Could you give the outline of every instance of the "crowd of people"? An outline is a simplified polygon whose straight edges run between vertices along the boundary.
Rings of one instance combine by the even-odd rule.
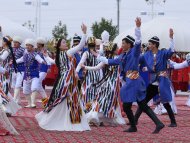
[[[27,39],[23,42],[21,37],[17,36],[12,38],[2,34],[2,49],[0,53],[0,60],[1,64],[0,69],[1,76],[0,87],[0,128],[4,129],[1,135],[13,134],[17,135],[19,134],[10,122],[7,116],[13,116],[21,107],[20,93],[22,91],[28,103],[24,108],[36,108],[36,96],[41,96],[42,101],[44,108],[41,112],[35,115],[35,117],[40,127],[46,130],[67,131],[84,131],[91,130],[90,125],[103,126],[106,122],[111,126],[127,124],[121,113],[121,106],[127,116],[129,123],[127,123],[130,127],[123,132],[137,132],[137,128],[138,120],[142,112],[145,112],[155,124],[154,134],[158,133],[166,126],[157,117],[155,113],[159,113],[161,109],[166,111],[170,120],[169,127],[177,127],[177,123],[175,117],[177,113],[177,108],[175,104],[175,94],[170,77],[170,70],[188,67],[190,56],[187,54],[187,59],[180,63],[170,60],[175,52],[174,36],[173,28],[169,30],[170,45],[168,49],[159,49],[160,42],[157,36],[152,37],[148,42],[148,45],[141,43],[141,19],[137,17],[135,21],[136,28],[134,29],[135,37],[128,35],[122,39],[122,46],[119,50],[118,45],[109,40],[109,33],[105,30],[101,35],[101,39],[96,39],[96,37],[87,37],[87,29],[86,25],[82,24],[81,29],[83,33],[82,37],[76,35],[73,39],[73,43],[71,48],[67,47],[66,39],[55,39],[54,46],[56,50],[55,59],[50,57],[45,46],[45,39],[40,37],[36,40],[32,39]],[[56,65],[58,69],[58,74],[50,95],[48,97],[42,85],[43,80],[44,80],[51,65]],[[154,112],[148,105],[152,99],[157,106]],[[132,106],[135,101],[139,106],[134,116]],[[11,95],[11,89],[13,89],[13,95]],[[24,48],[20,45],[24,43]]]

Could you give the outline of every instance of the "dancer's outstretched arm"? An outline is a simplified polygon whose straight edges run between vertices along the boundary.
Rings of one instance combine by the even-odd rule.
[[[82,24],[81,28],[83,32],[83,35],[81,40],[79,44],[79,45],[76,46],[72,48],[67,51],[68,56],[72,56],[83,48],[84,48],[86,42],[87,34],[86,36],[87,29],[86,25]]]
[[[84,66],[84,67],[86,70],[95,71],[102,69],[105,65],[103,62],[99,63],[98,65],[94,66]]]

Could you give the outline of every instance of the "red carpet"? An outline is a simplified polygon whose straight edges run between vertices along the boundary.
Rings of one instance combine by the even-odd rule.
[[[63,143],[86,143],[84,142],[91,143],[89,142],[96,143],[125,143],[129,142],[138,143],[190,143],[190,108],[184,106],[187,97],[178,96],[176,99],[178,107],[178,115],[176,115],[178,126],[177,128],[171,128],[167,127],[169,120],[167,115],[162,115],[158,117],[163,121],[166,126],[161,132],[160,134],[151,134],[155,127],[152,121],[144,114],[140,118],[138,126],[138,132],[134,133],[127,133],[121,132],[125,129],[129,127],[125,126],[111,127],[107,126],[103,127],[92,127],[92,131],[82,132],[64,132],[50,131],[46,131],[40,128],[34,118],[35,114],[42,110],[40,102],[37,109],[27,109],[23,108],[18,112],[16,116],[9,118],[14,126],[20,134],[19,136],[0,136],[0,143]],[[23,98],[22,105],[26,105],[26,102]],[[136,110],[136,108],[134,105],[133,109]]]

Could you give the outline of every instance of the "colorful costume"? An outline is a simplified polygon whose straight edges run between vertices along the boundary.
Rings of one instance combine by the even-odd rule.
[[[67,51],[60,51],[59,56],[59,65],[57,65],[59,70],[59,74],[54,85],[53,89],[48,102],[45,108],[45,110],[39,113],[35,116],[40,127],[46,130],[68,131],[81,131],[90,130],[85,114],[81,107],[78,88],[77,84],[77,80],[75,77],[75,71],[76,61],[74,57],[74,54],[78,51],[83,48],[85,43],[86,37],[86,35],[84,35],[79,45]]]

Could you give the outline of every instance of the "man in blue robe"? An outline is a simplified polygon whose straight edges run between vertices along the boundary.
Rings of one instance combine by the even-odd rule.
[[[131,109],[132,105],[133,102],[137,102],[141,110],[142,110],[153,120],[156,125],[156,128],[153,133],[159,133],[159,132],[164,126],[164,125],[156,116],[151,109],[147,104],[145,99],[146,95],[146,88],[145,84],[143,80],[139,75],[139,62],[141,50],[141,29],[140,31],[141,22],[140,18],[136,18],[136,27],[135,32],[136,40],[132,37],[128,35],[122,41],[122,46],[124,53],[119,56],[118,58],[114,59],[107,59],[104,57],[100,56],[96,57],[102,62],[109,65],[119,65],[121,69],[121,74],[126,82],[121,88],[120,93],[121,99],[123,103],[123,108],[125,112],[126,113],[131,126],[130,127],[129,129],[123,131],[126,132],[135,132],[137,131],[136,124],[135,122],[133,113]]]
[[[147,88],[146,102],[148,103],[153,97],[159,94],[161,102],[164,106],[167,111],[168,114],[171,121],[171,125],[170,123],[169,127],[177,127],[177,125],[173,111],[170,104],[168,103],[172,101],[171,84],[171,82],[168,76],[167,69],[167,63],[169,58],[171,58],[171,57],[174,52],[173,32],[173,29],[170,29],[169,35],[170,39],[170,48],[168,49],[159,50],[158,48],[160,43],[159,38],[155,36],[150,39],[149,42],[149,51],[146,52],[140,59],[140,63],[146,65],[147,69],[150,73],[152,75],[151,78],[150,82]],[[135,115],[135,120],[137,124],[138,119],[140,116],[142,112],[142,111],[139,107]]]

